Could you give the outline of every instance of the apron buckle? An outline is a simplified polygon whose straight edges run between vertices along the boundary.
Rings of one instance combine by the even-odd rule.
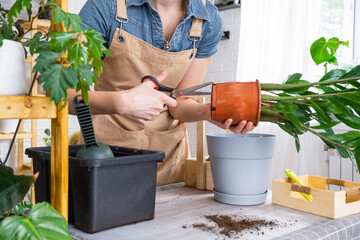
[[[201,38],[192,38],[189,36],[188,35],[188,40],[193,41],[193,45],[192,48],[193,50],[189,57],[189,59],[193,59],[191,58],[195,57],[195,52],[196,50],[195,43],[201,40]]]
[[[116,19],[120,24],[120,29],[119,36],[118,38],[119,42],[123,42],[125,41],[125,37],[122,35],[123,23],[127,23],[128,21],[128,20],[127,18],[125,22],[123,19],[116,17]]]

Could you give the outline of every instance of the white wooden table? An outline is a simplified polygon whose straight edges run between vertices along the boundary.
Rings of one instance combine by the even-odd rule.
[[[239,236],[239,239],[270,239],[274,238],[283,239],[338,239],[332,237],[330,232],[325,229],[323,234],[309,233],[309,237],[305,236],[306,231],[311,232],[315,226],[326,227],[335,231],[337,227],[334,220],[271,204],[271,190],[269,193],[265,204],[256,206],[233,206],[219,203],[214,200],[213,193],[209,191],[204,191],[177,185],[164,186],[157,190],[155,212],[155,218],[152,220],[124,226],[103,231],[93,234],[87,234],[77,229],[70,225],[69,230],[75,240],[79,239],[98,240],[106,240],[123,239],[130,240],[149,239],[153,240],[162,239],[192,239],[197,240],[204,239],[230,239],[225,236],[193,228],[192,225],[201,223],[212,224],[203,216],[217,214],[232,215],[249,218],[254,217],[269,220],[276,220],[279,224],[271,230],[269,227],[263,228],[259,234],[255,230],[252,234],[249,232],[242,232],[244,236]],[[360,232],[360,215],[356,216],[351,217],[359,226],[352,225],[352,234],[355,230]],[[339,224],[338,231],[351,224]],[[338,232],[339,239],[357,239],[347,237],[343,238]]]

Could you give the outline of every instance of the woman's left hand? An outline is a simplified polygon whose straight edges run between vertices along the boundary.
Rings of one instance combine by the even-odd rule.
[[[232,119],[228,119],[224,122],[222,122],[211,120],[210,122],[216,125],[221,128],[225,129],[226,130],[228,129],[236,134],[245,134],[250,131],[252,131],[255,127],[253,124],[253,122],[248,122],[244,120],[239,122],[237,125],[231,125],[233,121]]]

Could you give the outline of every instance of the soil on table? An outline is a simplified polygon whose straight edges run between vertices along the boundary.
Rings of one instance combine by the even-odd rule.
[[[272,230],[281,224],[276,220],[270,220],[262,219],[257,217],[253,217],[245,216],[239,217],[232,215],[221,215],[218,214],[214,215],[207,215],[203,217],[208,220],[208,224],[202,223],[197,223],[190,226],[192,227],[207,232],[213,233],[219,235],[225,236],[229,238],[237,238],[241,236],[245,233],[248,233],[258,235],[264,235],[266,230]],[[183,228],[187,228],[184,225]]]

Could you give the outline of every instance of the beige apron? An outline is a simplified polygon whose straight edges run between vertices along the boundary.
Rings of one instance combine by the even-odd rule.
[[[117,28],[109,48],[113,56],[104,58],[103,67],[103,72],[99,78],[98,83],[95,87],[95,90],[102,91],[118,91],[130,89],[140,84],[142,77],[146,75],[158,76],[164,69],[168,72],[168,76],[163,84],[172,88],[176,88],[187,71],[196,54],[195,43],[201,36],[202,20],[194,18],[189,36],[189,39],[193,41],[193,48],[191,49],[179,52],[169,52],[161,50],[126,32],[122,28],[123,24],[127,24],[127,17],[125,0],[117,0],[117,19],[119,22],[119,28]],[[184,123],[179,125],[179,121],[172,118],[166,106],[159,115],[154,121],[147,121],[133,118],[129,116],[121,115],[97,115],[93,117],[94,127],[97,141],[107,144],[125,147],[145,149],[165,152],[166,156],[163,163],[158,164],[157,184],[159,185],[184,181],[186,140],[186,127]]]

